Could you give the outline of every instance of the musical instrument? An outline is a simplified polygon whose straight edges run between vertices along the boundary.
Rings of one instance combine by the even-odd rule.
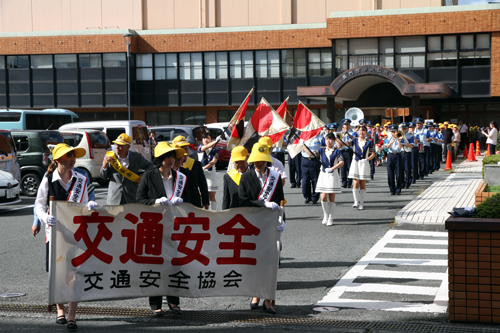
[[[358,126],[359,124],[359,120],[364,118],[364,114],[361,109],[357,108],[351,108],[347,110],[345,114],[345,118],[347,118],[351,120],[351,126]]]
[[[421,142],[419,142],[417,146],[418,150],[419,153],[423,153],[425,152],[424,148],[424,144]]]
[[[396,132],[396,135],[395,135],[398,140],[403,139],[401,138],[405,137],[404,132],[403,132],[399,130],[399,131]]]
[[[403,151],[407,153],[410,152],[411,152],[411,148],[407,147],[408,146],[403,146]],[[403,137],[405,144],[409,144],[409,143],[404,132],[401,133],[403,133]]]

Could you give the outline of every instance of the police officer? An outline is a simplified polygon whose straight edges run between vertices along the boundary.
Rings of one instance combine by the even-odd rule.
[[[419,158],[418,144],[419,142],[415,135],[414,134],[415,125],[417,125],[413,122],[409,122],[409,129],[408,133],[413,137],[414,141],[414,145],[412,149],[411,150],[411,180],[412,184],[415,184],[417,179],[419,178],[418,168]]]
[[[408,133],[409,125],[406,121],[400,124],[400,127],[404,134],[406,140],[403,139],[404,143],[402,154],[402,160],[403,164],[404,174],[403,186],[407,189],[409,188],[412,182],[412,172],[411,174],[412,166],[412,154],[411,152],[414,146],[414,136]]]
[[[290,158],[290,154],[289,157],[289,162],[288,160],[289,168],[289,177],[291,185],[290,187],[292,188],[301,187],[302,168],[301,163],[302,165],[302,154],[297,154],[294,158]],[[285,139],[286,141],[286,137],[285,135]]]
[[[352,188],[352,179],[348,179],[349,170],[352,160],[352,156],[353,154],[350,148],[352,142],[352,138],[354,137],[352,129],[350,128],[351,120],[346,118],[341,121],[342,125],[342,134],[343,136],[341,141],[345,143],[340,148],[342,151],[342,156],[344,160],[344,164],[341,168],[341,175],[342,187],[347,188]]]
[[[423,151],[419,149],[419,178],[423,180],[424,176],[428,176],[429,172],[429,166],[428,162],[430,158],[431,150],[430,146],[430,142],[432,139],[427,129],[424,127],[422,118],[415,118],[416,127],[414,133],[419,142],[423,144]]]
[[[321,165],[319,161],[316,157],[310,157],[304,150],[308,148],[304,148],[301,154],[302,163],[301,167],[302,175],[302,192],[305,199],[306,204],[311,202],[316,205],[319,199],[319,194],[315,191]],[[322,147],[322,142],[323,136],[320,134],[310,140],[307,146],[313,154],[315,152]],[[301,139],[301,143],[306,144]]]
[[[439,125],[435,124],[436,138],[438,150],[437,148],[437,154],[435,160],[436,167],[435,168],[436,171],[440,169],[440,165],[442,158],[443,148],[443,144],[444,140],[443,139],[443,135],[441,131],[444,127],[443,125]]]
[[[396,133],[398,129],[398,125],[390,125],[389,128],[391,136],[387,138],[384,142],[385,146],[389,151],[387,159],[387,166],[388,184],[390,189],[391,195],[399,194],[401,193],[403,172],[402,157],[401,153],[403,149],[404,145],[404,140],[396,138]]]
[[[374,144],[378,143],[378,135],[375,130],[374,128],[375,124],[373,121],[366,121],[366,125],[368,130],[368,138],[374,142]],[[372,159],[369,161],[370,165],[370,175],[371,179],[374,179],[375,169],[375,159]]]
[[[435,170],[436,172],[436,164],[435,159],[438,153],[437,133],[435,129],[434,124],[433,122],[428,121],[426,124],[428,128],[429,133],[432,139],[430,143],[431,152],[429,162],[429,173],[432,174]]]

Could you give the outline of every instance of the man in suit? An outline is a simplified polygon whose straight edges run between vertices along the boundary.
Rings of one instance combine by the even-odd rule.
[[[130,203],[136,203],[136,195],[141,177],[138,174],[139,170],[147,171],[154,169],[154,165],[139,153],[130,151],[130,147],[132,140],[129,135],[122,132],[114,142],[117,154],[107,154],[103,161],[103,165],[100,174],[101,178],[109,181],[107,201],[107,205],[118,205]]]
[[[231,170],[223,176],[223,203],[222,208],[223,210],[233,208],[240,207],[240,204],[238,192],[241,177],[248,169],[248,161],[247,163],[248,152],[246,148],[242,146],[238,146],[232,149],[232,161],[234,162],[235,168]]]

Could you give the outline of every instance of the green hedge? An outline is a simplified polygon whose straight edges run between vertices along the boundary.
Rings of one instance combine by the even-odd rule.
[[[496,163],[500,162],[500,154],[495,154],[497,155],[490,155],[483,158],[482,163],[482,176],[484,179],[484,165],[487,164],[498,164]],[[498,146],[497,147],[498,149]]]
[[[500,219],[500,194],[496,194],[488,198],[483,202],[477,206],[476,210],[480,218],[493,218]]]

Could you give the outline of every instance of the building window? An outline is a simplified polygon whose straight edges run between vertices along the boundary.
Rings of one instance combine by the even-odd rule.
[[[57,68],[76,68],[77,66],[77,58],[76,54],[63,54],[59,55],[54,55],[54,67]]]
[[[202,80],[202,53],[179,53],[179,71],[181,80]]]
[[[204,54],[205,79],[227,79],[228,75],[228,69],[227,52],[208,52]]]
[[[103,63],[104,67],[126,67],[126,54],[124,53],[104,53],[103,56]]]
[[[256,78],[264,78],[279,77],[279,50],[271,50],[267,51],[255,51],[255,62]]]
[[[220,122],[229,122],[232,118],[234,115],[236,111],[234,110],[218,110],[217,113],[217,121]]]
[[[477,34],[475,35],[464,35],[460,36],[460,66],[471,66],[490,65],[491,52],[490,35],[488,34]]]
[[[335,66],[337,71],[344,71],[348,69],[349,69],[348,64],[348,43],[347,39],[341,39],[335,41]]]
[[[457,65],[457,35],[447,35],[445,36],[434,36],[428,37],[427,44],[427,67],[448,67]]]
[[[27,56],[7,56],[7,68],[10,69],[22,69],[29,68],[29,57]]]
[[[425,68],[425,36],[413,36],[411,37],[396,37],[395,40],[396,64],[397,68]]]
[[[332,56],[331,49],[327,48],[320,49],[309,49],[308,56],[308,65],[309,71],[308,76],[331,76],[332,72]]]
[[[153,55],[151,54],[137,54],[136,57],[136,77],[137,81],[149,81],[153,80]]]
[[[177,66],[178,68],[177,59],[177,53],[170,53],[168,54],[155,54],[154,57],[155,65],[154,63],[155,71],[155,80],[168,80],[177,79]]]
[[[253,55],[253,51],[246,51],[238,52],[240,51],[229,52],[230,62],[230,78],[253,78],[254,62]]]
[[[379,49],[380,55],[379,62],[380,66],[381,66],[389,68],[394,68],[394,38],[392,37],[388,37],[384,38],[380,38],[379,43]]]
[[[82,68],[98,68],[102,67],[102,59],[101,54],[80,54],[79,57],[79,67]]]
[[[351,39],[349,42],[349,66],[350,68],[367,65],[378,65],[378,38],[364,38],[362,39]]]
[[[282,77],[293,77],[306,76],[306,49],[298,49],[294,50],[281,50],[282,70]]]
[[[53,67],[52,56],[53,55],[35,55],[31,56],[31,68],[34,69],[51,68]]]
[[[174,111],[163,111],[159,112],[146,112],[146,123],[151,126],[164,125],[181,125],[185,124],[194,125],[202,125],[206,123],[206,111],[180,111],[182,112]]]

